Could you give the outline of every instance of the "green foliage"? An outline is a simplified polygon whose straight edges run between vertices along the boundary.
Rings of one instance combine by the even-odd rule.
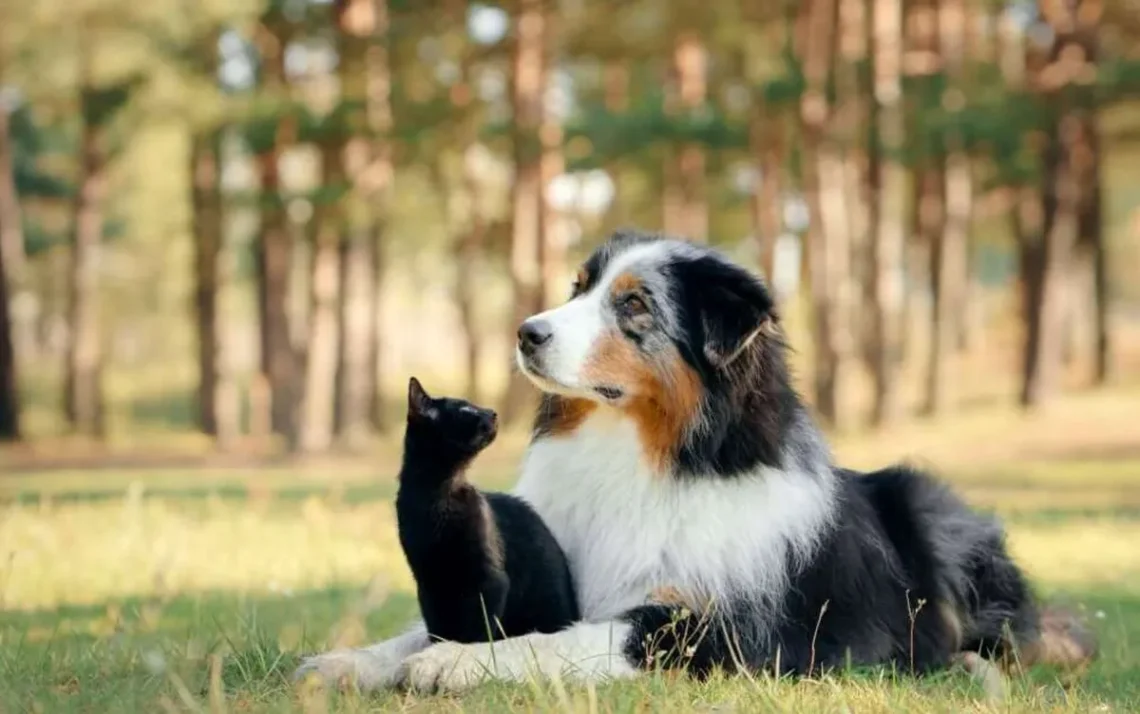
[[[65,140],[61,133],[50,127],[41,126],[36,123],[31,106],[24,103],[10,117],[10,131],[13,148],[13,168],[17,192],[23,197],[52,199],[69,197],[73,190],[72,186],[54,174],[44,171],[40,165],[40,158],[49,151],[58,151]]]
[[[628,112],[611,112],[599,103],[584,108],[582,112],[567,123],[564,134],[566,144],[570,151],[568,166],[571,170],[597,168],[616,160],[624,159],[662,147],[684,144],[697,144],[713,152],[747,148],[748,139],[746,123],[729,117],[717,104],[709,102],[686,112],[671,113],[665,110],[664,94],[659,89],[646,92]],[[588,146],[589,150],[574,149]]]
[[[1140,59],[1128,58],[1116,58],[1100,63],[1098,68],[1097,85],[1097,95],[1098,103],[1104,103],[1130,99],[1140,98]]]
[[[130,100],[144,85],[147,80],[146,76],[140,73],[103,86],[90,86],[80,87],[80,113],[85,124],[100,129],[107,127],[127,105]]]

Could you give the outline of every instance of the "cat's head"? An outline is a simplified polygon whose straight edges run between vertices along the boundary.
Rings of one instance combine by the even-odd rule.
[[[477,406],[465,400],[452,398],[435,398],[429,395],[415,377],[409,379],[407,423],[409,437],[431,441],[439,447],[461,455],[474,456],[491,444],[497,435],[497,415],[493,410]]]

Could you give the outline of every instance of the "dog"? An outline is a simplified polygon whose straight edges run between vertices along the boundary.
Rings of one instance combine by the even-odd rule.
[[[695,675],[742,670],[807,676],[846,666],[885,665],[919,676],[960,662],[1043,661],[1074,665],[1091,659],[1096,646],[1068,617],[1052,624],[1041,614],[1023,575],[1008,554],[999,522],[974,512],[937,480],[904,465],[864,474],[836,467],[818,427],[792,384],[778,312],[764,281],[707,246],[633,231],[619,231],[594,251],[579,272],[568,303],[528,318],[518,329],[516,364],[544,394],[514,493],[535,507],[569,558],[583,620],[557,633],[524,635],[492,643],[430,643],[421,624],[393,639],[359,650],[331,652],[306,659],[297,675],[315,673],[327,681],[348,678],[364,690],[401,685],[421,691],[461,691],[488,679],[519,682],[535,677],[564,677],[581,681],[631,677],[656,668],[683,668]]]

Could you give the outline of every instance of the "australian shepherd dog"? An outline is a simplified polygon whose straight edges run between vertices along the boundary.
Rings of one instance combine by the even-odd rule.
[[[654,668],[683,668],[696,675],[745,669],[803,676],[849,666],[884,665],[905,673],[924,674],[960,661],[1081,662],[1092,656],[1092,643],[1070,618],[1042,617],[1023,575],[1006,550],[1002,527],[991,517],[975,513],[943,485],[914,469],[898,466],[864,474],[836,467],[823,437],[791,383],[780,319],[762,280],[706,246],[633,232],[619,232],[597,249],[580,270],[568,303],[529,318],[518,328],[517,366],[544,394],[514,493],[534,507],[554,534],[569,559],[583,619],[565,630],[486,643],[430,643],[421,624],[376,646],[309,657],[299,671],[331,680],[352,679],[363,689],[402,685],[425,691],[457,691],[489,679],[520,681],[539,676],[592,680],[629,677]]]

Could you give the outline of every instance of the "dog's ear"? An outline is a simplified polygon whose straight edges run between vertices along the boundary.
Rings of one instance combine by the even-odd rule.
[[[423,388],[419,381],[414,376],[410,378],[408,386],[408,415],[413,417],[430,418],[435,412],[431,398]]]
[[[704,357],[714,368],[723,369],[735,361],[764,330],[774,325],[776,320],[774,301],[762,280],[744,269],[718,257],[703,256],[686,264],[685,283],[689,291],[690,320],[695,320],[699,329],[697,336]]]

